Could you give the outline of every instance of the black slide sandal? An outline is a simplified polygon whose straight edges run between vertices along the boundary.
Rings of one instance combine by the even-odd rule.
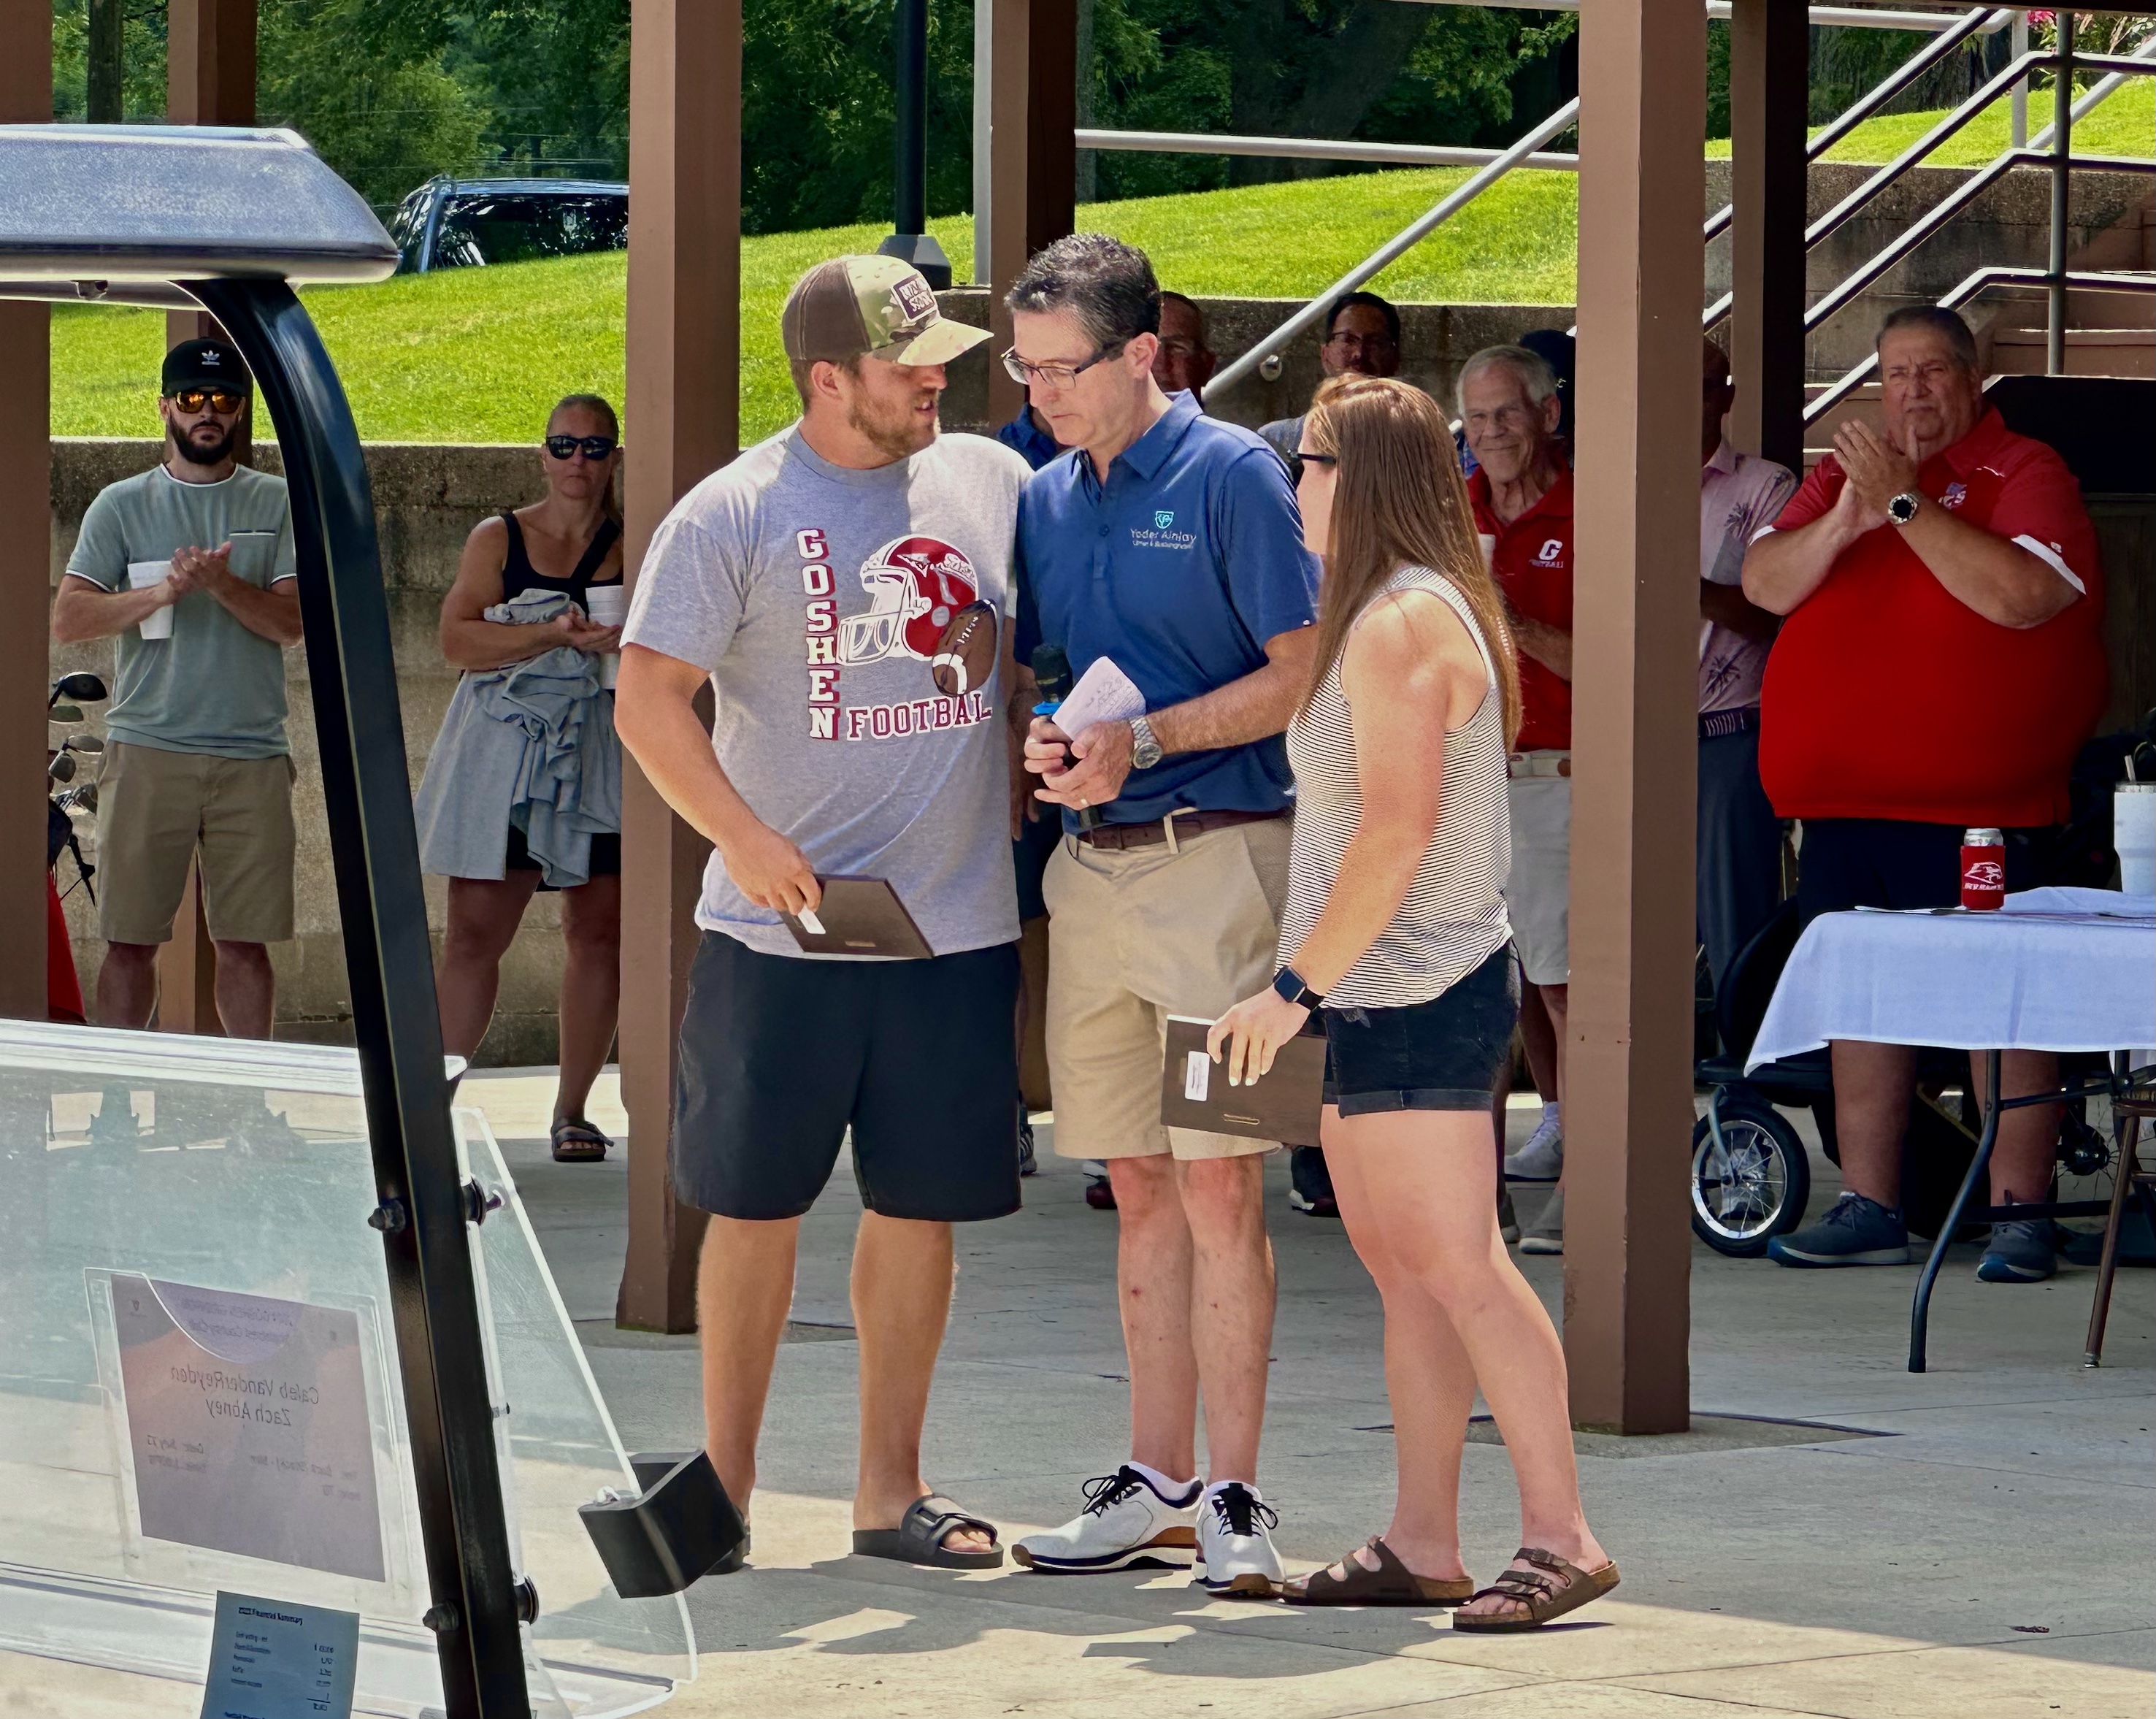
[[[552,1155],[557,1163],[596,1162],[603,1161],[613,1141],[583,1117],[573,1116],[557,1119],[550,1128]]]
[[[885,1558],[933,1568],[970,1570],[1002,1567],[1005,1556],[995,1526],[963,1510],[947,1497],[930,1493],[916,1500],[908,1508],[896,1530],[854,1530],[853,1551],[857,1555]],[[942,1544],[945,1537],[960,1528],[975,1530],[988,1536],[993,1544],[987,1552],[950,1551]]]

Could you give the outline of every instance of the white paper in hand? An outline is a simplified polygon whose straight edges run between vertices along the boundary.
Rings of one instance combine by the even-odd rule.
[[[1088,728],[1103,722],[1130,719],[1146,711],[1143,696],[1127,676],[1106,656],[1097,658],[1079,678],[1070,695],[1059,705],[1051,719],[1062,732],[1075,740]]]

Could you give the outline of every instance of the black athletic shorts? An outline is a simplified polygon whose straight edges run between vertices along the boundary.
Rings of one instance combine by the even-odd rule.
[[[1863,908],[1903,908],[1956,906],[1960,902],[1960,852],[1964,826],[1891,820],[1819,819],[1804,821],[1799,857],[1798,903],[1801,920],[1807,924],[1820,914]],[[2005,831],[2006,888],[2010,893],[2041,887],[2050,882],[2059,845],[2059,831],[2051,826]]]
[[[778,1220],[805,1214],[826,1185],[850,1125],[856,1180],[865,1207],[888,1217],[964,1222],[1004,1216],[1020,1208],[1015,1135],[1018,1096],[1014,1019],[1019,970],[1015,944],[919,960],[860,961],[808,959],[760,954],[724,934],[705,931],[693,965],[680,1037],[671,1170],[677,1197],[709,1213],[743,1220]]]
[[[1393,1007],[1325,1007],[1322,1011],[1328,1044],[1323,1097],[1345,1117],[1402,1110],[1488,1110],[1499,1071],[1508,1058],[1520,1006],[1520,980],[1510,941],[1429,1002]]]
[[[620,875],[621,869],[621,838],[618,833],[601,833],[591,836],[588,878]],[[530,854],[525,833],[512,824],[508,829],[504,864],[505,872],[536,872],[543,870],[540,862]],[[543,882],[538,887],[540,893],[553,892],[557,887]]]

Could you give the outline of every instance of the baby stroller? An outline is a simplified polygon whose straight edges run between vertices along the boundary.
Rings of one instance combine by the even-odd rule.
[[[1801,1224],[1809,1202],[1811,1176],[1806,1149],[1795,1128],[1777,1107],[1811,1109],[1830,1158],[1835,1155],[1832,1085],[1825,1049],[1768,1064],[1748,1077],[1743,1068],[1780,975],[1800,932],[1797,903],[1789,898],[1738,954],[1715,997],[1714,1023],[1721,1049],[1696,1063],[1695,1081],[1708,1089],[1707,1109],[1694,1128],[1691,1159],[1692,1228],[1698,1237],[1722,1254],[1746,1258],[1763,1255],[1770,1238]]]

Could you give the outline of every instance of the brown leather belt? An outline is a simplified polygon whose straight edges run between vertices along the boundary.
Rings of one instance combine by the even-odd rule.
[[[1286,812],[1200,811],[1172,813],[1171,819],[1143,823],[1106,824],[1077,832],[1077,839],[1099,849],[1122,850],[1160,844],[1170,841],[1168,825],[1172,819],[1175,842],[1213,831],[1286,816]]]

